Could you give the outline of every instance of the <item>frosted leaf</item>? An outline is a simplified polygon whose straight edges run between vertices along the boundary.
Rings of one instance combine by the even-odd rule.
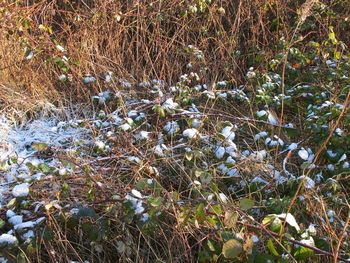
[[[237,163],[236,162],[230,155],[226,160],[226,163],[233,164]]]
[[[133,119],[137,117],[138,116],[138,112],[136,110],[132,110],[128,112],[128,117]]]
[[[327,153],[329,157],[334,158],[337,156],[337,153],[332,151],[333,150],[327,150]]]
[[[96,78],[92,76],[87,76],[83,78],[83,82],[84,84],[88,84],[92,83],[96,81]]]
[[[339,163],[346,160],[347,159],[347,155],[345,154],[343,154],[340,158],[338,162]]]
[[[237,169],[235,168],[231,168],[233,169],[229,169],[227,172],[227,175],[230,177],[238,177],[239,175],[239,173]]]
[[[0,247],[5,248],[3,247],[15,246],[18,242],[17,238],[15,236],[8,234],[2,234],[0,237]]]
[[[59,51],[64,52],[67,50],[62,46],[60,45],[56,45],[56,47]]]
[[[226,138],[224,139],[230,140],[231,140],[231,141],[235,139],[235,134],[233,130],[233,126],[227,126],[223,128],[221,132],[221,134]]]
[[[201,184],[198,180],[194,180],[193,183],[195,185],[196,185],[200,186]]]
[[[187,129],[183,131],[183,136],[188,138],[190,139],[195,138],[199,136],[199,134],[198,130],[194,128],[189,128],[191,129]]]
[[[17,231],[25,229],[32,228],[35,226],[35,222],[31,221],[26,221],[28,222],[25,222],[18,224],[14,226],[14,230],[18,230]]]
[[[148,221],[150,217],[148,213],[144,213],[143,215],[142,213],[142,216],[140,220],[144,223]]]
[[[215,99],[215,93],[211,91],[204,91],[203,94],[205,95],[210,99]]]
[[[163,157],[165,156],[163,151],[163,147],[160,145],[158,145],[154,147],[154,154],[158,157]]]
[[[301,148],[298,152],[299,157],[304,160],[306,160],[304,161],[308,160],[309,156],[309,153],[303,148]]]
[[[304,183],[304,187],[307,189],[311,189],[315,187],[315,181],[309,177],[304,178],[306,177],[305,176],[301,176],[297,179],[301,180],[305,180]]]
[[[180,128],[177,122],[175,121],[170,121],[172,122],[167,122],[164,128],[164,131],[169,135],[173,135],[179,131],[180,129]]]
[[[274,116],[276,115],[272,113],[273,112],[268,111],[268,122],[271,124],[276,126],[279,125],[279,121],[277,117],[278,116]]]
[[[225,153],[225,148],[221,146],[220,146],[218,147],[217,147],[215,151],[215,155],[217,159],[222,159]]]
[[[98,149],[103,150],[105,147],[105,143],[101,141],[97,141],[96,140],[95,145]]]
[[[138,190],[134,189],[130,192],[134,195],[134,196],[140,199],[141,199],[145,198],[143,196]]]
[[[219,198],[223,203],[227,203],[228,199],[228,197],[223,193],[219,193]]]
[[[217,86],[220,88],[225,88],[227,86],[227,82],[225,81],[219,81],[218,83],[217,81]]]
[[[140,200],[139,203],[138,201],[134,207],[134,210],[135,214],[141,214],[143,213],[145,209],[142,205],[142,203]]]
[[[59,174],[60,176],[64,176],[68,174],[67,169],[63,168],[59,170]]]
[[[252,241],[255,243],[259,242],[259,237],[256,235],[252,235]]]
[[[153,179],[147,179],[147,184],[152,185],[153,181]]]
[[[124,131],[127,131],[131,129],[131,126],[127,123],[124,124],[119,127]]]
[[[33,58],[34,54],[33,50],[32,52],[31,50],[25,58],[27,60],[29,60]]]
[[[310,235],[315,236],[317,232],[317,231],[314,224],[310,224],[307,230]]]
[[[267,137],[267,135],[268,135],[266,131],[263,131],[255,135],[255,141],[258,141],[259,139]]]
[[[59,76],[58,79],[59,81],[63,81],[62,82],[67,80],[68,79],[67,75],[63,74]]]
[[[163,104],[162,107],[167,110],[174,110],[178,108],[179,106],[179,104],[173,101],[173,98],[171,98],[167,99]]]
[[[228,171],[228,167],[223,163],[221,163],[218,167],[218,168],[221,172],[222,174],[226,174]]]
[[[108,83],[112,81],[113,73],[110,71],[106,73],[105,77],[105,81]]]
[[[139,157],[135,156],[128,156],[127,159],[129,162],[140,164],[141,163],[141,159]]]
[[[46,217],[41,217],[37,219],[36,218],[35,225],[39,225],[40,224],[46,220]]]
[[[197,128],[201,125],[201,121],[195,118],[196,119],[192,119],[192,123],[191,123],[193,128]]]
[[[262,150],[260,151],[256,151],[250,154],[250,156],[254,159],[258,161],[262,161],[266,158],[267,154],[266,150]]]
[[[289,213],[288,214],[284,213],[277,215],[278,218],[286,220],[286,221],[289,225],[293,227],[299,232],[300,230],[300,228],[293,215]]]
[[[31,238],[34,238],[35,236],[33,230],[30,230],[22,235],[22,239],[26,241],[27,240]]]
[[[16,213],[15,212],[11,210],[7,210],[6,215],[7,218],[10,218],[16,215]]]
[[[265,180],[258,176],[254,178],[252,178],[254,179],[250,182],[255,183],[267,184],[269,183]]]
[[[12,217],[8,220],[9,223],[14,226],[22,223],[23,221],[23,216],[19,215],[17,215]]]
[[[335,130],[335,132],[338,136],[342,136],[344,133],[342,129],[338,128]]]
[[[12,193],[14,197],[24,197],[28,196],[29,192],[29,187],[27,183],[24,183],[17,185],[13,188]]]
[[[256,115],[259,117],[265,116],[267,113],[265,110],[261,110],[261,111],[256,112]]]
[[[333,164],[328,164],[327,167],[328,170],[332,172],[336,169],[335,168]]]
[[[298,146],[298,144],[296,143],[292,143],[288,146],[288,150],[292,151],[296,149]]]
[[[149,139],[149,136],[150,132],[144,131],[140,131],[139,134],[136,135],[136,138],[140,140],[145,140]]]
[[[208,195],[207,198],[208,201],[212,201],[215,195],[212,193]]]

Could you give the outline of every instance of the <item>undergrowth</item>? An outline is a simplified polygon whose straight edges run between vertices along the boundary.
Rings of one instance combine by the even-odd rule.
[[[9,85],[17,86],[0,97],[4,107],[21,109],[20,97],[9,93],[25,90],[35,105],[38,96],[50,96],[54,104],[74,96],[75,101],[88,98],[88,114],[53,124],[51,132],[77,134],[56,144],[43,140],[32,141],[24,156],[16,152],[1,158],[1,174],[15,176],[2,200],[0,246],[3,260],[26,262],[316,262],[345,262],[349,260],[349,229],[350,216],[348,190],[350,137],[349,133],[350,59],[345,30],[348,26],[349,5],[345,1],[293,3],[278,1],[255,2],[243,1],[236,5],[230,1],[162,2],[147,3],[94,1],[88,2],[38,1],[32,4],[10,3],[1,9],[4,25],[1,48],[4,52],[1,64],[4,90]],[[13,55],[23,51],[23,58]]]

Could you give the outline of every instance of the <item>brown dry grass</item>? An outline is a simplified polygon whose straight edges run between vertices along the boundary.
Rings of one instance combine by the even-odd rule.
[[[214,1],[203,13],[183,15],[190,5],[199,1],[148,1],[144,3],[137,1],[84,1],[42,0],[40,1],[2,1],[0,12],[1,27],[0,32],[0,83],[1,103],[16,108],[24,105],[23,101],[27,101],[29,109],[33,108],[33,101],[48,101],[55,103],[64,101],[71,97],[86,100],[91,91],[95,93],[105,89],[102,82],[98,81],[92,87],[83,85],[81,79],[85,74],[92,74],[101,78],[106,71],[112,71],[119,77],[139,80],[157,78],[172,82],[183,72],[188,61],[183,48],[192,43],[204,52],[208,71],[204,74],[208,82],[224,77],[234,83],[240,83],[248,66],[255,64],[251,61],[260,56],[259,67],[265,68],[265,61],[273,55],[275,43],[282,35],[288,40],[298,19],[305,17],[304,6],[310,9],[307,3],[302,6],[304,1],[259,0],[251,1]],[[68,66],[72,81],[67,84],[60,83],[56,78],[63,73],[52,60],[65,54],[69,59]],[[312,37],[322,38],[331,22],[320,17]],[[25,48],[34,50],[34,57],[27,61],[23,59]],[[56,49],[56,44],[60,44],[68,50],[64,54]],[[346,25],[334,25],[336,30],[346,32]],[[326,2],[335,8],[340,1]],[[343,9],[339,15],[349,15],[349,10]],[[235,56],[235,51],[240,51],[242,56]]]

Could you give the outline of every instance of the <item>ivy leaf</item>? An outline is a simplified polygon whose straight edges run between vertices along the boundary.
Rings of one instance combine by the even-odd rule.
[[[243,210],[247,210],[251,209],[254,205],[254,201],[252,199],[244,198],[239,201],[240,205],[240,208]]]
[[[243,250],[242,244],[237,240],[235,239],[231,239],[224,243],[222,250],[222,252],[225,258],[232,259],[237,258]]]

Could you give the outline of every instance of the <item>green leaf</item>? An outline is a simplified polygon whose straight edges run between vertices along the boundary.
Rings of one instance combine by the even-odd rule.
[[[271,230],[276,233],[278,233],[281,229],[282,225],[282,221],[278,218],[275,218],[272,222],[271,226]]]
[[[276,214],[269,214],[271,215],[267,215],[263,220],[262,223],[263,225],[267,225],[271,223],[277,216]]]
[[[95,210],[91,207],[80,207],[77,214],[78,217],[85,217],[96,218],[97,216]]]
[[[49,241],[53,240],[54,236],[54,234],[52,230],[50,228],[46,227],[45,228],[42,233],[42,236],[45,241]]]
[[[337,44],[338,42],[338,40],[337,40],[334,32],[332,31],[333,32],[329,33],[329,36],[328,34],[330,41],[331,39],[332,44]]]
[[[271,253],[275,256],[279,256],[279,254],[276,249],[273,243],[272,239],[269,239],[267,243],[267,246]]]
[[[310,257],[314,255],[314,251],[308,248],[304,247],[299,247],[294,254],[295,259],[298,260],[305,260]]]
[[[239,201],[240,205],[240,208],[243,210],[247,210],[251,209],[254,205],[254,200],[246,198],[244,198]]]
[[[162,202],[162,198],[160,197],[150,197],[148,200],[151,205],[151,206],[156,207],[160,206]]]
[[[5,225],[5,221],[1,219],[0,220],[0,229]]]
[[[195,217],[198,222],[203,222],[205,219],[204,204],[202,203],[200,203],[197,208],[196,210]]]
[[[232,259],[237,258],[243,250],[242,244],[237,240],[233,239],[231,239],[224,243],[222,250],[222,252],[225,258]]]
[[[222,214],[222,210],[220,205],[211,205],[209,210],[211,210],[209,211],[217,214],[220,215]]]
[[[49,173],[51,169],[50,166],[44,163],[40,163],[38,166],[38,167],[40,170],[41,171],[46,174],[47,174]]]

